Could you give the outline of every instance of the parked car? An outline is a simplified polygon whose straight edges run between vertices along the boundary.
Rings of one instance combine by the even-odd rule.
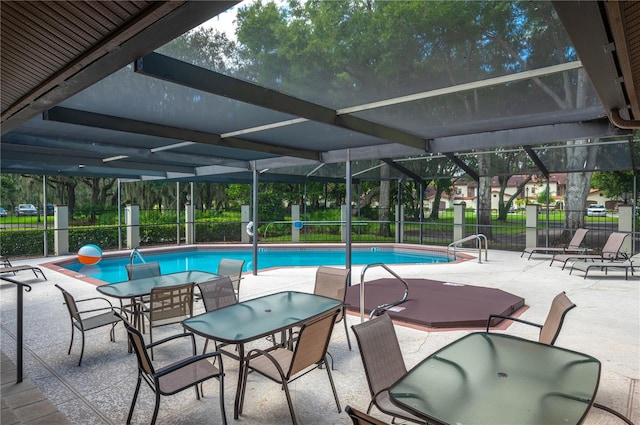
[[[604,205],[598,204],[593,204],[595,205],[590,205],[586,210],[586,212],[587,216],[594,217],[605,217],[606,215],[606,209]]]
[[[38,214],[38,211],[36,207],[32,204],[19,204],[19,205],[15,207],[15,214],[19,216],[26,215],[34,216]]]
[[[0,207],[0,217],[5,217],[7,216],[7,212],[5,208]]]

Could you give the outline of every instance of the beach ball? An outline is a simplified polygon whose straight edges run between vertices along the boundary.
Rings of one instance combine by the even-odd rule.
[[[92,244],[88,244],[81,247],[78,252],[77,256],[80,263],[87,265],[92,265],[96,264],[101,261],[102,255],[102,251],[100,247],[96,245]]]

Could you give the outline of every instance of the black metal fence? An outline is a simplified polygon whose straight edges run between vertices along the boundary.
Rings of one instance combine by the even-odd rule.
[[[48,215],[46,231],[43,216],[0,217],[0,254],[14,256],[40,256],[44,251],[46,234],[47,255],[53,255],[55,230],[65,230],[69,231],[69,252],[76,252],[82,246],[89,243],[99,245],[105,250],[114,250],[126,246],[126,227],[123,216],[118,214],[117,209],[101,211],[75,211],[67,229],[54,229],[53,217]],[[445,246],[454,241],[454,223],[452,210],[441,211],[437,219],[407,220],[398,221],[391,213],[388,220],[378,220],[370,210],[367,214],[355,214],[352,218],[351,242],[355,243],[386,242],[400,241],[411,244]],[[305,211],[302,220],[296,221],[286,216],[279,220],[260,222],[254,229],[260,243],[291,243],[296,231],[300,243],[339,242],[345,238],[345,227],[342,221],[340,208],[325,208],[317,211]],[[491,216],[491,224],[480,226],[476,210],[466,209],[461,237],[481,233],[488,236],[490,249],[520,251],[526,247],[527,220],[525,210],[518,210],[500,219],[495,211],[487,211],[486,216]],[[170,210],[142,210],[140,214],[140,246],[177,245],[185,242],[186,226],[184,213]],[[240,243],[246,224],[241,222],[240,209],[232,211],[195,211],[195,243]],[[537,246],[559,246],[568,242],[575,229],[566,228],[566,210],[547,211],[540,208],[538,216]],[[618,231],[618,214],[610,211],[603,217],[588,217],[582,210],[577,212],[584,218],[584,226],[590,230],[584,242],[587,247],[597,251],[605,242],[611,232]]]

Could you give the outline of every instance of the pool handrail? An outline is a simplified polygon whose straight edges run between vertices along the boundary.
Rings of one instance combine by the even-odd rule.
[[[143,257],[139,250],[139,247],[134,247],[136,248],[133,248],[131,253],[130,256],[130,264],[133,265],[134,261],[134,256],[137,256],[140,260],[142,263],[146,263],[146,261]]]
[[[17,291],[16,329],[16,383],[20,383],[23,382],[23,370],[24,336],[23,338],[24,330],[24,307],[23,294],[22,290],[30,292],[33,288],[29,285],[4,276],[3,275],[0,279],[10,283],[16,285]]]
[[[381,267],[383,268],[397,279],[403,283],[405,290],[402,298],[398,300],[385,304],[380,305],[373,309],[368,317],[371,319],[376,315],[377,315],[379,310],[387,310],[406,301],[409,290],[407,282],[387,266],[382,263],[372,263],[364,267],[361,272],[360,285],[360,317],[361,323],[364,322],[364,290],[365,284],[364,277],[367,270],[371,267]]]
[[[473,248],[468,248],[460,247],[459,244],[470,241],[475,240],[476,242],[476,248],[472,249],[478,249],[478,262],[482,264],[482,254],[483,248],[485,255],[485,261],[488,261],[488,242],[487,237],[483,234],[474,234],[461,239],[460,239],[449,244],[447,248],[447,259],[449,260],[450,256],[449,254],[450,250],[453,250],[453,261],[457,260],[456,253],[459,250],[470,250]],[[482,246],[484,241],[484,247]]]

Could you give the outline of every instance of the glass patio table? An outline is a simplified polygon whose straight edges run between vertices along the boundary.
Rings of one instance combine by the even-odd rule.
[[[131,299],[130,303],[133,307],[133,320],[134,326],[139,327],[142,319],[139,303],[135,302],[135,299],[150,295],[152,289],[156,288],[183,284],[192,282],[196,284],[219,278],[218,274],[200,271],[185,271],[129,280],[110,284],[101,285],[96,288],[102,294],[116,298],[123,299]]]
[[[512,336],[493,333],[478,332],[470,334],[452,343],[429,356],[413,368],[390,388],[391,402],[431,423],[444,424],[581,424],[594,401],[599,382],[601,365],[597,359],[581,353]]]
[[[149,295],[154,288],[170,286],[193,282],[197,284],[203,282],[219,278],[218,274],[200,271],[184,271],[137,279],[130,280],[109,284],[101,285],[96,288],[102,294],[109,296],[122,299],[129,298],[137,298],[145,295]]]
[[[341,308],[343,304],[337,300],[318,295],[293,291],[284,291],[245,301],[198,315],[183,321],[183,326],[188,330],[198,335],[224,343],[238,346],[239,367],[237,388],[234,405],[234,418],[237,419],[240,408],[240,397],[242,390],[242,377],[244,369],[244,344],[288,329],[300,325],[306,321],[322,315],[334,309]]]

